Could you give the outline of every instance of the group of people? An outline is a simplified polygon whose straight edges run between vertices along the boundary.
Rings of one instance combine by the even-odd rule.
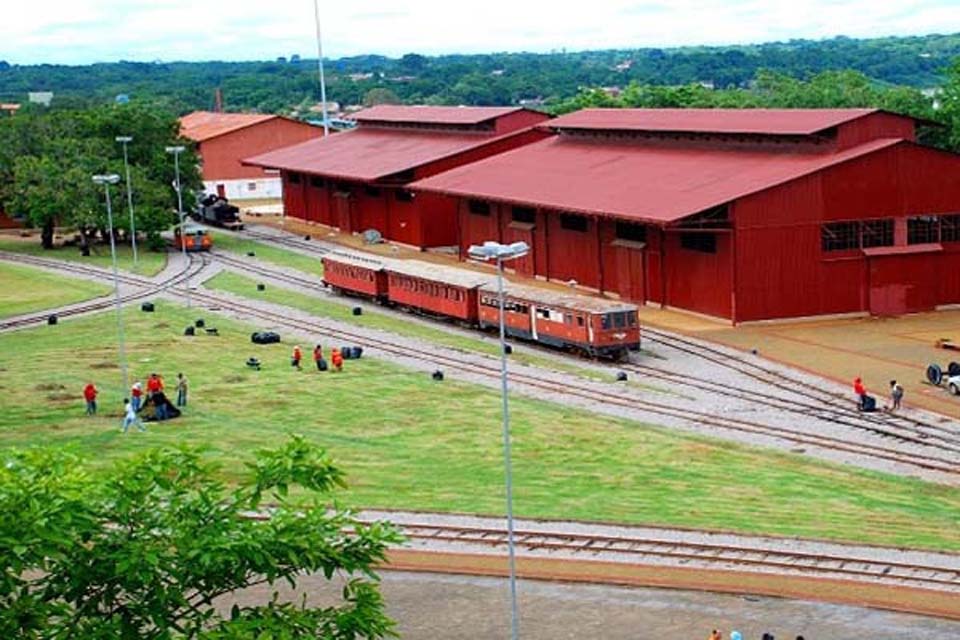
[[[126,433],[131,426],[136,426],[141,432],[146,430],[139,415],[142,409],[148,405],[153,408],[153,417],[159,421],[168,419],[179,414],[179,409],[172,409],[168,398],[165,393],[165,384],[162,376],[156,373],[152,373],[146,381],[146,389],[137,379],[131,387],[129,397],[124,399],[124,416],[122,422],[121,431]],[[96,415],[98,390],[92,381],[87,383],[83,390],[83,394],[86,405],[86,414],[91,416]],[[188,394],[188,381],[184,373],[179,373],[177,378],[176,387],[177,394],[176,407],[181,408],[187,406]]]
[[[854,379],[853,390],[858,400],[858,409],[862,411],[869,412],[876,410],[876,399],[869,395],[863,382],[862,378],[858,376]],[[904,388],[895,380],[890,380],[889,385],[889,391],[891,403],[889,407],[885,407],[887,411],[894,412],[901,409],[904,392]]]
[[[716,629],[713,629],[707,640],[724,640],[721,632]],[[738,631],[735,630],[730,632],[729,639],[732,640],[743,640],[743,635]],[[771,633],[763,633],[760,640],[775,640],[775,636]],[[795,640],[805,640],[803,635],[798,635]]]
[[[334,371],[341,372],[343,368],[344,356],[339,348],[334,347],[331,351],[330,356],[330,364]],[[318,344],[313,350],[312,356],[318,371],[326,371],[328,367],[327,363],[323,356],[322,346]],[[303,356],[301,346],[295,345],[291,355],[291,366],[301,370],[303,369],[301,364]]]

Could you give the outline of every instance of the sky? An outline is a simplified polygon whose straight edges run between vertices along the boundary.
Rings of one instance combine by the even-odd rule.
[[[319,0],[325,58],[381,53],[393,57],[413,52],[423,54],[574,50],[756,43],[797,38],[819,39],[836,36],[865,37],[960,32],[960,0],[550,0],[485,0],[476,3],[462,0],[340,1]],[[18,64],[52,63],[77,64],[123,60],[261,60],[294,55],[317,57],[313,0],[31,0],[24,2],[5,1],[0,24],[0,60]]]

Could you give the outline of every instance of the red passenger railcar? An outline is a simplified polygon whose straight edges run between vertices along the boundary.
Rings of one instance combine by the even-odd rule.
[[[454,268],[413,260],[395,260],[385,266],[388,280],[388,297],[391,303],[431,314],[448,317],[472,324],[476,324],[478,317],[478,288],[492,280],[491,276]]]
[[[367,254],[334,251],[324,255],[322,259],[324,267],[324,283],[335,291],[345,293],[369,297],[379,301],[386,301],[388,292],[387,276],[384,270],[387,259]]]
[[[626,356],[629,351],[639,350],[640,334],[636,305],[632,304],[528,286],[505,283],[505,325],[507,334],[554,347],[583,353],[587,355],[618,358]],[[479,289],[479,323],[482,328],[499,328],[499,298],[496,284],[487,284]]]

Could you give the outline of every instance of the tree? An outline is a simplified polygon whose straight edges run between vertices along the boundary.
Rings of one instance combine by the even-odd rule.
[[[363,104],[368,107],[383,104],[400,104],[400,100],[396,93],[390,89],[381,87],[377,87],[370,90],[366,93],[363,99]]]
[[[393,526],[383,523],[362,524],[348,511],[329,507],[320,499],[344,483],[344,475],[325,453],[296,435],[280,448],[258,451],[245,480],[228,491],[196,450],[185,448],[147,451],[104,472],[90,471],[70,455],[50,450],[6,452],[0,471],[0,511],[11,516],[0,520],[0,637],[85,639],[104,638],[191,638],[211,640],[270,638],[380,638],[393,634],[393,623],[386,617],[373,566],[384,559],[386,546],[400,539]],[[320,572],[329,579],[336,573],[351,576],[343,590],[343,602],[337,607],[312,608],[272,599],[259,606],[234,606],[226,616],[230,592],[263,583],[286,582],[295,587],[301,572]],[[273,505],[268,519],[252,519],[249,514],[263,512],[267,497]],[[291,500],[288,490],[300,488],[307,496]]]

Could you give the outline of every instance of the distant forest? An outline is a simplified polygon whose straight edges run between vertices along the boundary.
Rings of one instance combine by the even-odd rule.
[[[585,88],[644,86],[702,86],[719,89],[749,88],[765,73],[805,80],[828,70],[857,70],[879,89],[896,85],[922,89],[942,86],[946,68],[960,53],[960,34],[868,39],[835,38],[821,41],[797,40],[756,45],[713,47],[652,48],[605,51],[428,56],[411,53],[398,58],[363,56],[326,61],[328,99],[346,105],[391,102],[408,103],[482,105],[540,104],[558,111]],[[215,88],[222,89],[226,110],[274,113],[301,112],[319,100],[316,60],[292,55],[271,61],[249,62],[123,62],[76,66],[54,65],[13,65],[0,60],[0,101],[24,102],[29,91],[53,91],[56,106],[83,107],[113,101],[118,94],[160,105],[177,113],[213,107]]]

